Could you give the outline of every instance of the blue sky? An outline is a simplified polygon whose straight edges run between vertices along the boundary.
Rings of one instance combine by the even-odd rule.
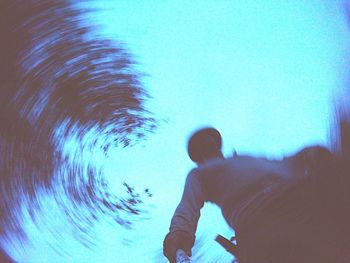
[[[100,24],[100,33],[121,41],[139,63],[139,68],[148,75],[144,79],[145,86],[152,98],[146,105],[162,121],[158,130],[146,141],[130,149],[111,149],[108,159],[102,161],[106,177],[116,192],[120,191],[121,183],[126,180],[139,189],[149,187],[155,196],[150,199],[150,219],[138,222],[134,231],[127,231],[110,225],[107,219],[96,227],[96,236],[101,242],[101,246],[89,251],[69,238],[69,230],[66,234],[67,244],[60,244],[62,250],[73,254],[76,262],[131,262],[154,262],[161,251],[162,240],[167,231],[172,214],[180,198],[187,172],[194,166],[186,155],[186,141],[194,129],[208,125],[218,128],[223,135],[225,155],[231,155],[234,149],[239,153],[248,153],[276,158],[292,153],[303,146],[316,143],[327,144],[332,101],[335,91],[342,88],[346,80],[344,75],[347,64],[345,58],[349,39],[341,1],[306,0],[294,1],[267,0],[259,3],[253,0],[231,1],[220,0],[216,1],[201,0],[185,1],[139,1],[120,0],[116,1],[95,1],[90,5],[100,9],[87,17],[93,23]],[[205,242],[205,248],[209,248],[208,263],[213,254],[223,255],[222,261],[230,259],[212,239],[218,233],[228,235],[230,231],[224,222],[218,209],[209,205],[203,210],[198,232]],[[27,222],[33,239],[32,246],[27,248],[25,253],[36,262],[65,262],[46,242],[50,235],[50,231],[40,234]],[[124,246],[120,240],[126,238],[134,241],[128,246]],[[47,247],[46,257],[40,256],[42,246]],[[53,220],[55,211],[46,214],[47,220]],[[60,226],[62,222],[55,222],[54,226]]]

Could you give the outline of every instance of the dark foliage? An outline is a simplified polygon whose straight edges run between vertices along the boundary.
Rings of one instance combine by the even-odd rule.
[[[143,107],[147,95],[141,83],[142,74],[135,69],[135,63],[128,52],[117,43],[98,36],[93,27],[82,20],[81,15],[91,10],[82,10],[69,1],[1,0],[0,5],[0,136],[0,185],[1,189],[0,218],[1,229],[0,234],[5,235],[9,232],[21,234],[21,228],[18,219],[20,215],[19,208],[24,205],[32,212],[40,206],[37,201],[39,189],[52,194],[78,227],[82,225],[81,220],[92,222],[97,219],[96,212],[112,215],[119,224],[129,226],[130,222],[122,219],[121,213],[135,216],[140,213],[141,199],[130,186],[125,183],[128,199],[119,198],[110,194],[99,168],[94,167],[93,160],[88,160],[88,164],[77,163],[73,164],[63,152],[62,145],[74,135],[78,145],[75,150],[82,155],[83,151],[94,151],[101,148],[106,154],[111,146],[126,147],[136,143],[155,129],[156,123],[151,114]],[[83,206],[89,212],[83,216],[72,212],[76,206]],[[87,140],[83,140],[90,131],[95,131]]]

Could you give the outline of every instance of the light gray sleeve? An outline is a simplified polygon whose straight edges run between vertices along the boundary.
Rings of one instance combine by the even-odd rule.
[[[180,202],[176,209],[171,221],[170,232],[180,231],[184,231],[188,233],[192,236],[194,236],[197,228],[197,224],[200,216],[200,209],[204,206],[205,197],[202,184],[198,173],[196,169],[193,169],[187,177],[183,194]]]

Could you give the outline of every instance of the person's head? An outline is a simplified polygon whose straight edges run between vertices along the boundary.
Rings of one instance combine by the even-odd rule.
[[[206,161],[216,158],[224,158],[221,150],[222,144],[222,140],[219,131],[211,127],[206,127],[208,128],[203,128],[193,133],[188,142],[187,151],[188,149],[188,154],[191,160],[198,164],[198,165],[203,163]]]

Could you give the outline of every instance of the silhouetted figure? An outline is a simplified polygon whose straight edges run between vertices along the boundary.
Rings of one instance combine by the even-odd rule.
[[[240,263],[323,263],[350,262],[350,258],[346,258],[347,254],[347,247],[333,227],[332,217],[329,213],[330,206],[326,202],[327,192],[323,192],[327,176],[336,168],[335,157],[327,148],[319,146],[305,148],[293,156],[286,157],[281,160],[271,160],[249,156],[236,155],[225,159],[221,150],[222,143],[220,134],[215,128],[205,128],[194,133],[188,143],[188,155],[198,166],[188,174],[182,198],[171,221],[170,230],[164,241],[164,254],[171,262],[175,262],[175,254],[178,249],[182,249],[191,256],[191,249],[195,241],[195,234],[201,209],[205,202],[212,202],[219,206],[226,221],[235,230],[237,241],[237,249],[235,255]]]

